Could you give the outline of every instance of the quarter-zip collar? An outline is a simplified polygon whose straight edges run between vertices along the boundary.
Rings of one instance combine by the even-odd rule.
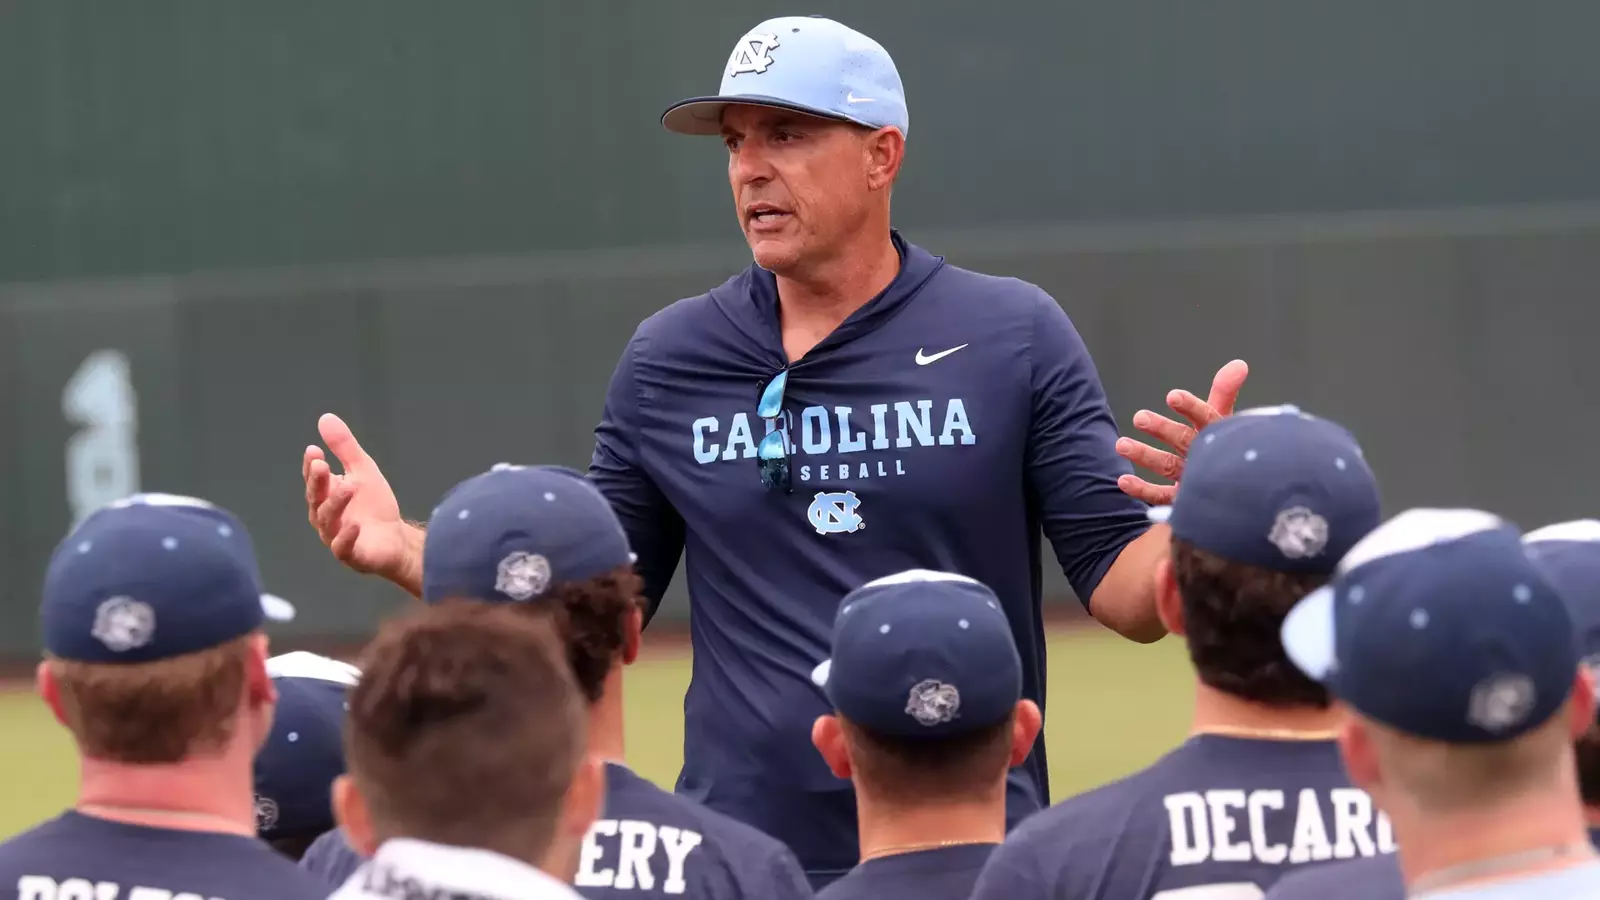
[[[780,306],[776,278],[773,273],[753,264],[745,271],[712,291],[711,296],[726,316],[767,354],[774,355],[773,363],[779,367],[797,368],[822,353],[870,333],[889,320],[908,304],[944,265],[944,259],[905,241],[898,231],[891,229],[891,239],[901,259],[900,269],[893,281],[878,295],[859,308],[803,357],[791,366],[783,349]]]

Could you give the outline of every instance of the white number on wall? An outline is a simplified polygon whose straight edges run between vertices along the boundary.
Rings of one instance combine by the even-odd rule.
[[[67,383],[62,393],[62,410],[67,420],[79,429],[68,441],[64,458],[68,501],[75,524],[100,507],[139,491],[139,459],[137,441],[137,403],[126,355],[114,350],[100,350],[88,355]]]

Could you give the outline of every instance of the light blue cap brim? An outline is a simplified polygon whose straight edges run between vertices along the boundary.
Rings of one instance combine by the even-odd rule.
[[[850,122],[870,128],[878,127],[864,121],[846,116],[834,111],[763,95],[721,95],[686,99],[668,108],[661,117],[661,124],[668,130],[676,133],[695,136],[716,136],[722,133],[721,113],[730,105],[745,105],[787,110],[835,121]]]
[[[1158,523],[1165,523],[1169,521],[1172,513],[1172,509],[1171,505],[1151,507],[1147,509],[1147,517],[1151,522]]]
[[[1337,669],[1335,634],[1335,590],[1329,586],[1324,586],[1307,595],[1292,608],[1284,620],[1281,630],[1281,638],[1286,655],[1299,670],[1314,681],[1323,682]]]
[[[814,684],[819,687],[826,687],[831,670],[831,659],[824,661],[813,669],[811,679]]]
[[[296,613],[295,607],[289,602],[278,596],[264,593],[260,597],[263,613],[268,620],[284,622],[294,620]]]

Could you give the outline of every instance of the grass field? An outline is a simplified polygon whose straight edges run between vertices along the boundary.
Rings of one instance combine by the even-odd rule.
[[[1057,631],[1051,637],[1047,738],[1055,800],[1142,767],[1179,741],[1187,730],[1191,678],[1180,642],[1169,638],[1149,647],[1133,644],[1095,626]],[[71,803],[77,779],[70,739],[31,692],[0,693],[0,838],[10,836]],[[688,657],[681,652],[650,652],[629,670],[625,687],[629,763],[642,774],[670,788],[682,757],[682,698],[689,676]]]

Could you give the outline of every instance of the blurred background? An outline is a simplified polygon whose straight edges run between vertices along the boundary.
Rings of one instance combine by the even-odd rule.
[[[1244,404],[1292,403],[1348,423],[1363,441],[1392,511],[1416,504],[1486,506],[1527,526],[1600,513],[1593,349],[1600,338],[1600,5],[1588,0],[988,0],[812,0],[802,8],[772,0],[530,2],[526,0],[140,0],[15,0],[0,7],[0,665],[23,677],[37,658],[36,592],[49,552],[83,512],[138,489],[198,494],[235,510],[250,524],[273,590],[298,602],[300,619],[274,633],[277,647],[355,647],[402,598],[386,585],[341,570],[306,525],[298,463],[323,411],[343,414],[419,519],[448,484],[500,461],[586,464],[607,378],[636,323],[668,302],[709,289],[750,261],[734,220],[719,143],[664,133],[657,116],[674,99],[714,91],[733,41],[767,15],[824,13],[878,38],[897,60],[911,106],[910,158],[895,195],[896,223],[911,240],[964,266],[1038,282],[1061,302],[1088,341],[1121,423],[1177,386],[1203,392],[1217,365],[1240,356],[1253,366]],[[1062,632],[1052,653],[1050,742],[1059,795],[1141,765],[1185,732],[1182,647],[1111,642],[1092,629]],[[0,694],[0,836],[69,803],[75,775],[63,736],[31,697]],[[628,690],[639,768],[664,781],[676,774],[686,653],[672,635],[688,613],[680,582],[646,639],[656,651]],[[1079,609],[1050,564],[1046,582],[1063,617]]]

